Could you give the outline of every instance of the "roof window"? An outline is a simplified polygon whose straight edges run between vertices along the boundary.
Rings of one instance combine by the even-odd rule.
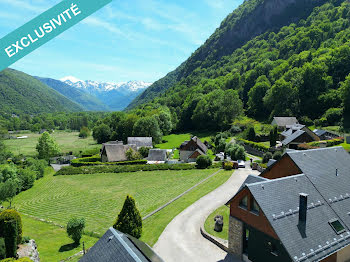
[[[334,220],[329,221],[329,223],[333,229],[337,234],[341,234],[341,233],[345,232],[345,229],[341,222],[337,219],[332,219]]]

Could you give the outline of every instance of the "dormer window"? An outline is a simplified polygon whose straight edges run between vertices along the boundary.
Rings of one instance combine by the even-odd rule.
[[[252,198],[251,205],[251,211],[257,214],[259,214],[260,209],[256,201],[254,201],[256,200]]]
[[[246,209],[248,208],[248,196],[246,196],[242,198],[240,202],[239,206]]]

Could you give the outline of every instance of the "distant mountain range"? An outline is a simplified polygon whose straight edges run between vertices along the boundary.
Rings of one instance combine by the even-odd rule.
[[[151,85],[152,83],[141,81],[133,81],[116,83],[106,82],[91,81],[91,80],[84,81],[71,76],[60,79],[61,82],[75,89],[71,90],[77,90],[93,97],[102,103],[108,110],[115,111],[122,110],[128,106],[130,102]]]
[[[40,81],[58,92],[82,107],[85,111],[117,111],[125,109],[129,104],[135,98],[152,84],[141,81],[133,81],[116,83],[106,82],[101,82],[88,80],[84,81],[71,76],[67,76],[59,80],[49,78],[35,77]]]

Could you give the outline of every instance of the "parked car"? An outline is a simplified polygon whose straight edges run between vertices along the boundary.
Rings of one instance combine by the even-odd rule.
[[[238,160],[238,167],[241,168],[245,168],[245,162],[242,160]]]

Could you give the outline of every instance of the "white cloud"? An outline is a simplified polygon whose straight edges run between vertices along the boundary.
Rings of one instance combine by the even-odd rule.
[[[37,2],[37,4],[32,4],[27,1],[13,0],[0,0],[0,4],[5,4],[10,5],[19,9],[22,9],[33,12],[40,13],[45,11],[52,6],[48,5],[46,4],[48,3],[41,3],[40,6]]]
[[[125,37],[125,34],[118,28],[112,23],[106,21],[98,18],[96,17],[91,17],[91,16],[82,21],[82,23],[87,25],[97,27],[101,27],[108,31],[122,36]]]

